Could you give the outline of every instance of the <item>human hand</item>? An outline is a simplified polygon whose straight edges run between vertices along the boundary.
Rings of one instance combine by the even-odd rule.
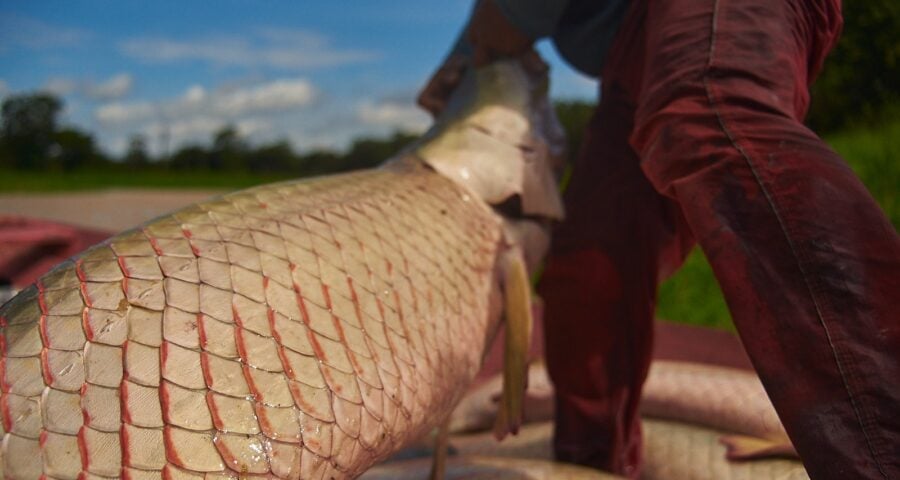
[[[472,14],[465,34],[466,38],[473,48],[473,66],[477,68],[490,63],[499,58],[519,56],[532,49],[534,40],[525,35],[520,29],[510,22],[506,16],[492,0],[480,0]]]
[[[450,56],[444,64],[440,66],[417,96],[417,103],[434,117],[438,116],[444,109],[450,97],[461,81],[464,73],[471,63],[468,56],[458,54]],[[523,54],[519,56],[519,60],[525,70],[532,74],[544,74],[549,68],[537,52],[533,49],[529,49]]]
[[[468,56],[460,54],[453,54],[435,72],[418,95],[417,103],[435,117],[443,111],[451,95],[461,81],[465,70],[469,67],[470,60]]]
[[[457,54],[452,55],[436,70],[418,96],[417,103],[436,117],[443,111],[451,95],[461,81],[466,69],[471,66],[481,67],[501,57],[521,57],[523,67],[532,72],[544,72],[547,67],[532,48],[533,40],[529,38],[510,22],[492,0],[480,0],[473,13],[463,37],[472,47],[473,54],[469,55]]]

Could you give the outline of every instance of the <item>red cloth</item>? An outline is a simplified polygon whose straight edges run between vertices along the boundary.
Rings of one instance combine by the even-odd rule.
[[[56,223],[51,221],[15,216],[0,216],[0,285],[10,285],[17,289],[23,288],[34,282],[56,264],[107,238],[112,234],[106,232]]]
[[[553,249],[539,290],[545,301],[547,364],[557,392],[556,454],[560,459],[600,467],[634,477],[638,472],[641,447],[637,404],[651,355],[651,323],[658,280],[680,265],[695,239],[710,260],[746,349],[812,479],[900,479],[900,325],[896,311],[900,290],[900,238],[872,198],[842,159],[801,123],[809,102],[808,87],[838,35],[842,24],[839,0],[635,0],[622,26],[606,65],[601,98],[565,196],[568,218],[555,233]]]

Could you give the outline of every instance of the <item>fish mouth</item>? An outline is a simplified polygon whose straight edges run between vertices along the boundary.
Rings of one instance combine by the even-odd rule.
[[[436,119],[434,124],[410,150],[417,157],[438,172],[464,186],[486,203],[499,209],[500,213],[513,218],[562,220],[564,213],[553,169],[564,153],[565,136],[547,95],[549,83],[548,70],[537,71],[526,68],[519,59],[506,59],[465,73],[461,82],[449,100],[445,109]]]

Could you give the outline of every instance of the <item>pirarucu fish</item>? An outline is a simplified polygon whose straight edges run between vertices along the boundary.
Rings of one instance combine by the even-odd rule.
[[[266,477],[285,478],[344,478],[356,476],[444,421],[478,370],[487,341],[494,335],[503,316],[517,324],[506,337],[519,346],[527,332],[527,265],[534,266],[547,245],[547,223],[563,214],[549,165],[561,137],[546,98],[546,74],[533,75],[513,59],[469,73],[442,116],[425,136],[379,169],[265,185],[202,202],[120,234],[59,265],[0,308],[0,397],[2,478],[13,479],[173,479]],[[524,382],[524,346],[511,349],[505,414],[496,432],[515,430]]]

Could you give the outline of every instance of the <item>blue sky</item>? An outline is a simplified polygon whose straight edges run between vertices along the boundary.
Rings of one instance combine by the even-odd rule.
[[[470,8],[471,0],[327,1],[224,0],[195,2],[117,0],[3,1],[0,5],[0,96],[35,90],[50,90],[66,100],[63,121],[94,133],[104,148],[117,155],[123,151],[131,135],[143,134],[154,152],[187,144],[207,142],[211,134],[225,124],[234,124],[249,141],[257,143],[286,138],[300,151],[320,147],[341,148],[358,135],[383,135],[398,128],[419,131],[428,126],[428,116],[414,108],[414,95],[453,42]],[[539,47],[553,67],[553,97],[593,99],[595,85],[563,64],[546,41]]]

